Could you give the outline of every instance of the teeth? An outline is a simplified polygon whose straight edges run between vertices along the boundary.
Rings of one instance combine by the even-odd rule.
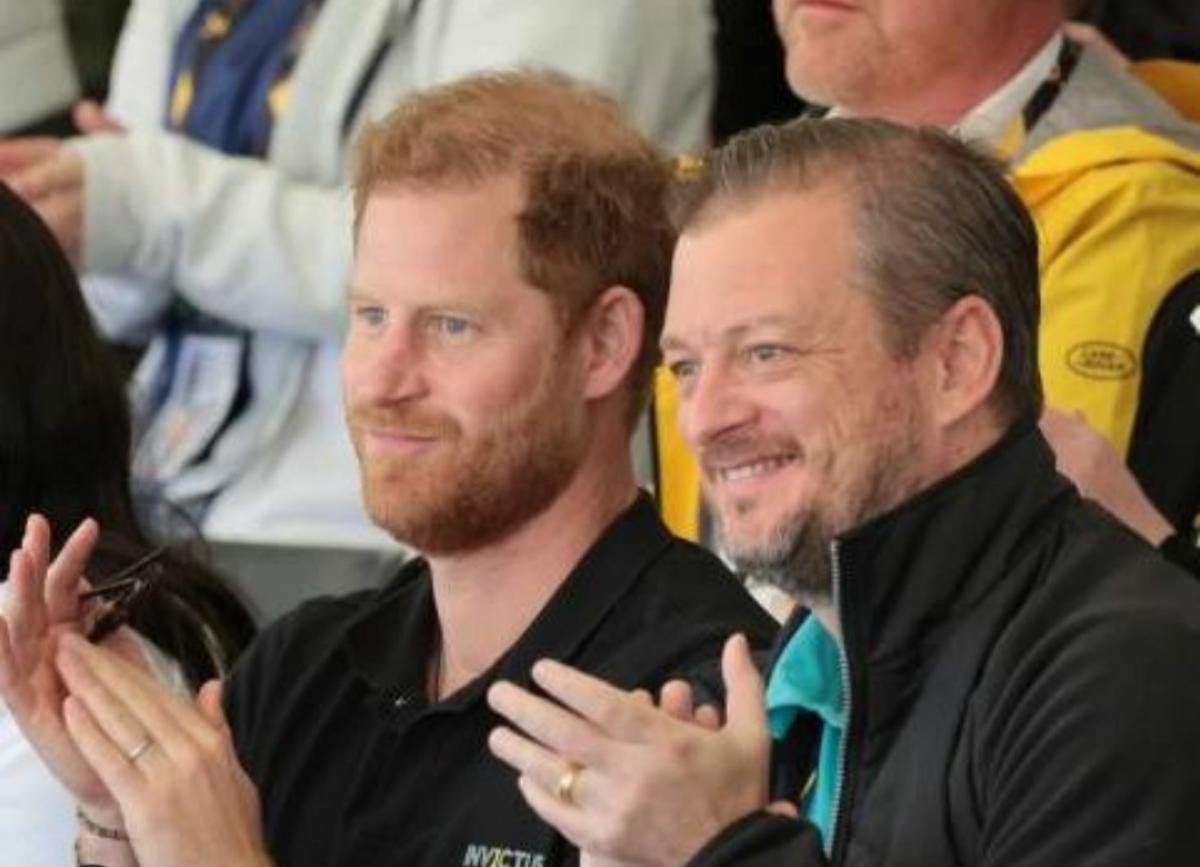
[[[794,458],[790,456],[784,456],[761,460],[735,467],[719,470],[719,476],[722,482],[733,482],[774,471],[792,462]]]

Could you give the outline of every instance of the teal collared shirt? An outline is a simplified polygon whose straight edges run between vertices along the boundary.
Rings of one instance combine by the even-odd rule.
[[[816,617],[810,615],[787,643],[772,669],[766,693],[768,720],[774,739],[782,739],[799,713],[803,711],[818,714],[823,724],[815,783],[802,805],[806,819],[819,828],[826,850],[830,848],[834,801],[837,796],[837,776],[844,729],[844,700],[841,670],[840,650],[836,642]]]

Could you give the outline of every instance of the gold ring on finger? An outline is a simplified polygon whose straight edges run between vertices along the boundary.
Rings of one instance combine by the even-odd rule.
[[[581,765],[568,761],[566,768],[559,777],[555,787],[555,794],[558,799],[568,804],[573,803],[573,791],[584,769]]]

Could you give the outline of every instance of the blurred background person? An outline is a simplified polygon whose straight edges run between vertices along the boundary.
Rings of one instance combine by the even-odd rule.
[[[394,543],[366,519],[342,415],[337,363],[344,325],[343,300],[351,251],[350,202],[342,187],[347,169],[346,147],[366,120],[383,114],[405,93],[480,69],[529,65],[559,70],[611,91],[644,131],[666,146],[693,149],[705,140],[712,83],[711,14],[706,0],[425,0],[259,0],[137,0],[131,5],[115,63],[106,114],[92,107],[75,114],[85,135],[67,145],[15,140],[0,145],[0,174],[34,205],[87,276],[84,292],[103,332],[113,340],[149,343],[134,377],[137,485],[184,509],[215,542],[306,551],[275,570],[285,582],[299,565],[341,587],[380,570],[372,552],[395,553]]]
[[[65,541],[61,534],[90,516],[100,523],[100,537],[93,564],[93,580],[102,588],[104,578],[143,560],[155,550],[134,517],[128,470],[129,415],[122,385],[111,355],[93,331],[74,273],[49,231],[27,205],[0,184],[0,549],[5,553],[0,578],[7,578],[9,552],[19,547],[27,531],[26,516],[35,512],[48,517],[58,534],[49,546],[56,553]],[[116,630],[110,639],[169,684],[188,691],[225,672],[255,633],[250,615],[235,595],[210,571],[175,553],[165,553],[138,573],[153,582],[142,592],[129,595],[125,619],[134,630]],[[0,705],[0,862],[33,867],[67,864],[76,831],[75,801],[48,773],[25,741],[6,705]],[[8,595],[7,583],[0,590],[0,600]]]
[[[80,87],[71,53],[63,12],[59,0],[0,0],[0,81],[5,82],[4,98],[0,102],[0,134],[34,131],[74,103],[80,97]]]
[[[1194,398],[1200,391],[1196,365],[1179,363],[1191,350],[1196,332],[1189,318],[1200,303],[1200,129],[1130,70],[1065,36],[1066,3],[1049,0],[846,0],[836,3],[774,0],[775,20],[785,48],[787,78],[796,94],[836,115],[880,116],[898,122],[944,126],[991,148],[1008,163],[1012,181],[1035,217],[1041,234],[1042,313],[1039,361],[1049,406],[1081,414],[1126,460],[1144,491],[1177,534],[1190,535],[1200,509],[1200,418]],[[666,515],[676,531],[700,534],[698,480],[673,429],[674,397],[665,381],[660,391],[658,428]]]
[[[1124,55],[1134,61],[1168,59],[1200,62],[1200,5],[1193,0],[1074,0],[1073,17],[1091,24],[1113,42]]]
[[[719,144],[735,133],[762,123],[786,121],[801,113],[806,105],[789,89],[785,75],[783,47],[774,26],[770,0],[712,0],[716,27],[714,42],[717,74],[711,125],[713,144]]]

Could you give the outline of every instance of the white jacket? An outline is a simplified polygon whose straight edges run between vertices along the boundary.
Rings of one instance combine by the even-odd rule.
[[[79,97],[79,85],[67,42],[59,0],[0,0],[0,80],[3,84],[3,96],[0,100],[0,134],[11,133],[68,107]]]
[[[691,148],[703,145],[711,90],[710,19],[706,0],[326,0],[294,72],[291,105],[275,124],[267,162],[224,155],[162,130],[171,49],[194,0],[135,0],[117,53],[109,109],[131,132],[77,140],[85,165],[86,199],[84,237],[85,290],[100,327],[112,337],[147,337],[175,291],[201,310],[254,329],[250,359],[254,402],[223,435],[210,460],[186,471],[166,489],[172,499],[220,489],[203,527],[210,538],[340,546],[386,546],[385,534],[369,524],[360,501],[357,470],[342,419],[338,356],[343,327],[343,293],[351,256],[351,201],[344,184],[348,161],[346,133],[387,112],[404,93],[482,69],[521,65],[554,68],[611,90],[646,132],[668,147]],[[385,35],[391,42],[353,119],[347,109]]]

